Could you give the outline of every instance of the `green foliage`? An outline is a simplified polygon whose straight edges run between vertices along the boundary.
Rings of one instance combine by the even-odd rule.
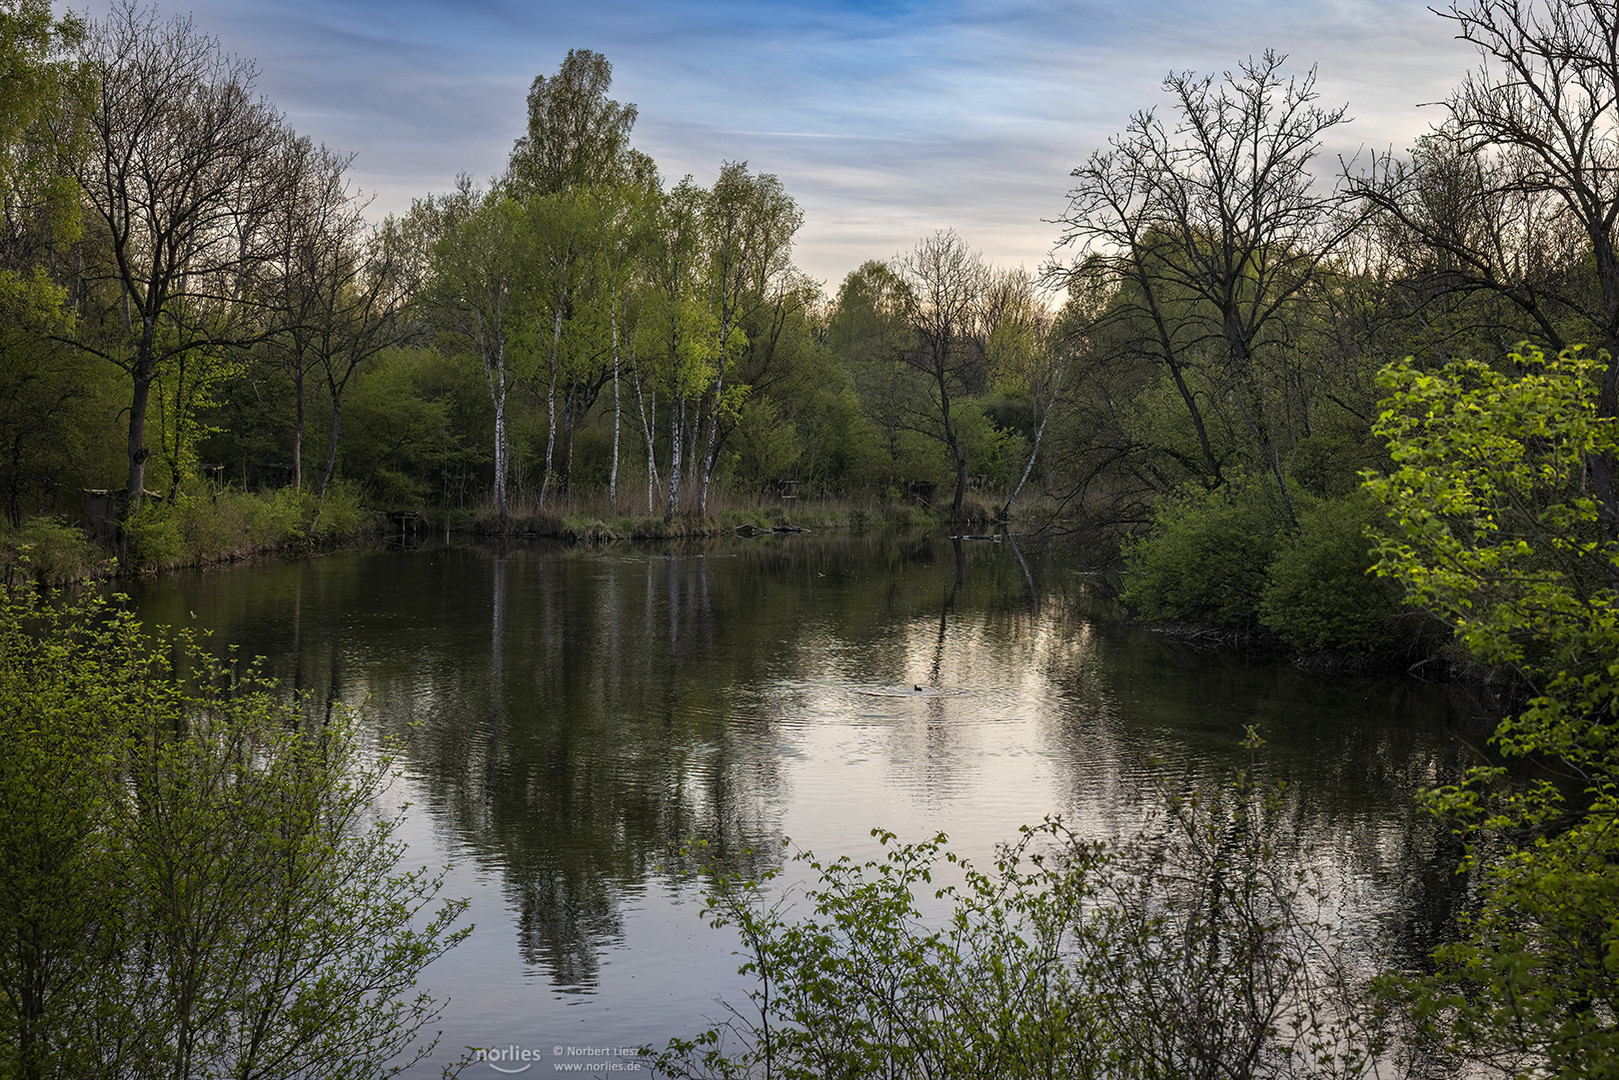
[[[732,467],[733,477],[752,490],[769,490],[771,485],[781,480],[793,478],[793,468],[803,453],[802,442],[794,425],[783,417],[781,408],[770,398],[755,397],[747,400],[741,409],[738,423],[732,437],[735,448]]]
[[[0,583],[9,586],[28,583],[59,584],[101,576],[109,570],[109,552],[86,536],[83,529],[53,518],[35,518],[13,528],[0,526]]]
[[[1124,599],[1149,619],[1251,629],[1258,627],[1260,603],[1266,586],[1266,569],[1278,548],[1282,519],[1263,484],[1236,476],[1221,486],[1209,490],[1195,484],[1182,487],[1174,496],[1160,501],[1149,535],[1126,548],[1128,576]]]
[[[455,504],[485,485],[474,480],[487,466],[492,435],[492,414],[480,369],[473,358],[462,355],[451,361],[427,350],[403,349],[383,354],[374,368],[358,375],[345,413],[347,434],[342,453],[343,473],[363,486],[373,502],[385,508]]]
[[[0,1075],[24,1077],[126,1078],[219,1075],[267,1077],[392,1075],[430,1050],[435,1039],[420,1036],[438,1006],[413,988],[420,969],[465,935],[451,928],[465,903],[434,905],[440,878],[398,869],[397,818],[375,818],[375,799],[391,772],[388,760],[362,755],[346,717],[311,731],[274,687],[205,652],[183,631],[164,642],[150,638],[129,615],[102,601],[49,607],[28,590],[0,596]]]
[[[1615,610],[1613,581],[1619,573],[1619,551],[1605,541],[1588,463],[1595,457],[1619,457],[1619,428],[1596,412],[1597,387],[1608,360],[1576,349],[1548,359],[1536,348],[1509,357],[1513,370],[1500,373],[1477,361],[1455,361],[1438,372],[1423,372],[1409,361],[1391,366],[1382,378],[1390,394],[1377,430],[1389,441],[1395,468],[1387,477],[1369,477],[1367,487],[1391,512],[1394,527],[1379,547],[1379,570],[1403,586],[1410,602],[1441,615],[1484,663],[1511,666],[1547,697],[1563,699],[1580,714],[1611,711],[1611,687],[1594,686],[1595,697],[1580,689],[1585,676],[1602,672],[1619,650],[1619,613]],[[1556,749],[1573,749],[1565,737]]]
[[[1397,645],[1397,599],[1392,589],[1372,575],[1373,560],[1368,530],[1382,518],[1380,506],[1365,493],[1356,492],[1346,497],[1318,502],[1301,511],[1298,533],[1281,546],[1268,569],[1258,608],[1263,626],[1296,652],[1341,651],[1359,654],[1385,653]]]
[[[1161,822],[1117,844],[1084,840],[1053,820],[1029,830],[984,873],[949,850],[944,835],[909,845],[878,829],[886,855],[862,864],[793,856],[817,877],[801,897],[770,897],[772,879],[742,880],[715,869],[708,909],[711,923],[736,927],[743,945],[743,973],[755,976],[751,1010],[733,1008],[733,1019],[688,1039],[673,1038],[653,1062],[660,1074],[676,1077],[1038,1077],[1109,1078],[1355,1076],[1367,1073],[1383,1044],[1367,988],[1349,976],[1311,885],[1277,853],[1282,830],[1280,793],[1261,794],[1243,777],[1212,800],[1170,798]]]
[[[354,534],[365,526],[367,518],[355,486],[334,483],[324,501],[312,492],[283,488],[264,493],[245,493],[229,489],[216,492],[196,487],[187,488],[171,501],[148,499],[124,525],[131,565],[145,570],[204,564],[242,557],[296,543],[327,542]]]
[[[1557,760],[1584,789],[1573,807],[1551,783],[1508,783],[1502,768],[1475,769],[1466,783],[1432,792],[1429,806],[1450,818],[1469,845],[1466,865],[1474,878],[1474,908],[1455,943],[1439,951],[1434,974],[1391,983],[1413,1006],[1431,1038],[1459,1056],[1514,1075],[1619,1076],[1619,1039],[1614,1034],[1619,982],[1619,844],[1613,826],[1619,807],[1619,756],[1612,732],[1619,704],[1619,620],[1615,602],[1619,549],[1605,534],[1604,511],[1592,484],[1593,471],[1619,459],[1619,430],[1596,409],[1606,357],[1570,349],[1553,358],[1526,348],[1502,372],[1475,361],[1454,361],[1436,372],[1423,371],[1410,361],[1391,365],[1382,378],[1389,393],[1377,430],[1389,440],[1394,470],[1365,484],[1389,509],[1392,526],[1380,543],[1378,571],[1402,585],[1408,602],[1442,618],[1477,659],[1515,677],[1524,705],[1499,725],[1494,742],[1505,755]]]

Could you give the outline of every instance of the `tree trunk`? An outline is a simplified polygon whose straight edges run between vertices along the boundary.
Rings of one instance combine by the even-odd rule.
[[[672,407],[671,424],[671,455],[669,485],[664,517],[664,524],[669,524],[672,520],[677,508],[682,460],[682,445],[686,436],[684,431],[686,407],[685,399],[678,399]]]
[[[340,399],[334,395],[332,402],[332,416],[327,451],[318,494],[319,499],[323,501],[335,470],[335,461],[338,443],[341,416]]]
[[[613,428],[612,453],[609,480],[609,507],[617,511],[616,486],[619,462],[621,425],[620,362],[616,315],[610,311],[610,320],[612,336]]]
[[[133,378],[127,444],[129,467],[126,485],[126,515],[133,515],[139,508],[144,492],[145,468],[150,452],[145,443],[145,429],[151,389],[155,376],[154,366],[149,357],[139,361]]]
[[[638,376],[635,381],[638,409],[640,415],[647,456],[647,511],[649,515],[655,512],[658,477],[655,455],[655,416],[656,396],[652,400],[650,417],[645,396],[643,382]]]
[[[1037,428],[1028,460],[1019,480],[1005,502],[1000,512],[1000,517],[1003,522],[1009,519],[1010,509],[1032,472],[1033,467],[1037,459],[1043,437],[1051,411],[1048,407],[1043,415]]]
[[[293,376],[295,394],[295,421],[292,450],[292,486],[295,491],[301,491],[301,483],[302,447],[304,435],[306,411],[302,359],[300,355],[294,359]]]

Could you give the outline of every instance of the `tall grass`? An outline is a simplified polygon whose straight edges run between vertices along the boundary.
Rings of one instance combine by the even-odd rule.
[[[148,500],[125,525],[125,568],[142,571],[168,569],[234,560],[274,550],[321,547],[375,527],[374,516],[363,507],[356,487],[339,483],[329,487],[324,501],[311,492],[286,488],[264,493],[184,491],[172,501]]]
[[[40,518],[23,522],[19,527],[0,527],[0,578],[7,587],[35,583],[51,585],[74,583],[107,576],[115,570],[116,565],[109,551],[87,536],[84,529],[55,518]]]

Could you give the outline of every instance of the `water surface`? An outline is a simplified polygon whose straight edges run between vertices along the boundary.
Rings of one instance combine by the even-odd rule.
[[[944,830],[957,850],[983,862],[1022,825],[1056,813],[1083,831],[1108,836],[1134,828],[1157,804],[1162,783],[1216,787],[1247,759],[1238,744],[1248,724],[1262,731],[1266,774],[1283,781],[1307,858],[1335,884],[1343,917],[1408,957],[1424,953],[1456,887],[1439,835],[1411,806],[1417,788],[1454,778],[1469,757],[1467,711],[1439,688],[1392,678],[1329,678],[1277,664],[1200,651],[1119,622],[1095,582],[1054,559],[1001,542],[793,536],[663,547],[461,546],[362,551],[169,578],[144,588],[135,600],[147,621],[196,624],[254,656],[318,710],[340,701],[362,709],[370,729],[399,740],[404,776],[388,797],[405,812],[410,860],[449,867],[447,893],[471,898],[472,937],[426,972],[426,988],[449,997],[437,1067],[478,1046],[522,1050],[538,1076],[558,1060],[630,1063],[610,1050],[692,1033],[746,992],[731,936],[701,923],[701,890],[672,853],[695,837],[733,864],[760,869],[781,863],[784,842],[825,855],[874,856],[873,826],[916,840]]]

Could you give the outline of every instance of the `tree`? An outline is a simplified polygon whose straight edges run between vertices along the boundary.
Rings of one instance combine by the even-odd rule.
[[[910,347],[902,355],[903,362],[925,377],[928,387],[928,413],[914,417],[917,426],[948,449],[956,479],[951,514],[952,522],[961,522],[968,477],[968,458],[960,413],[963,401],[984,386],[986,360],[979,309],[987,282],[987,270],[980,255],[972,250],[951,230],[924,239],[898,264],[897,271],[908,287],[906,316],[913,336]]]
[[[1483,60],[1446,102],[1450,122],[1433,136],[1445,149],[1406,167],[1389,169],[1384,183],[1360,185],[1373,202],[1455,262],[1462,286],[1503,295],[1535,320],[1535,336],[1557,349],[1585,340],[1619,356],[1619,34],[1619,10],[1600,0],[1476,0],[1453,4],[1439,14],[1455,23],[1459,37],[1475,46]],[[1456,157],[1474,169],[1470,179],[1481,205],[1515,207],[1513,216],[1494,215],[1483,224],[1483,235],[1464,235],[1425,215],[1414,194],[1430,187],[1435,158],[1443,166]],[[1619,464],[1610,455],[1589,461],[1607,538],[1619,540],[1619,510],[1614,475]],[[1596,404],[1600,417],[1619,418],[1619,372],[1607,367]],[[1516,232],[1526,258],[1495,258],[1490,230]],[[1529,274],[1536,249],[1555,259],[1555,273]]]
[[[313,726],[275,688],[202,651],[183,632],[168,642],[154,640],[127,614],[98,601],[50,607],[30,593],[0,597],[0,974],[0,1072],[32,1080],[54,1077],[146,1078],[221,1075],[264,1077],[393,1075],[426,1056],[437,1039],[422,1034],[439,1007],[414,987],[420,969],[466,935],[452,926],[466,902],[434,903],[441,880],[423,871],[401,872],[395,819],[375,817],[375,799],[391,768],[362,758],[347,720]]]
[[[508,435],[505,404],[528,356],[516,347],[531,307],[532,269],[528,247],[533,239],[523,206],[498,191],[476,192],[464,176],[457,192],[441,201],[436,210],[430,201],[412,209],[417,216],[435,214],[442,218],[443,230],[432,248],[432,278],[426,296],[441,327],[471,347],[481,362],[495,418],[493,498],[501,527],[507,520]]]
[[[81,116],[92,87],[81,66],[71,58],[86,38],[84,20],[70,12],[56,19],[47,0],[6,0],[0,7],[0,152],[0,191],[5,203],[5,266],[18,270],[19,241],[34,249],[27,254],[37,255],[41,220],[45,240],[71,240],[76,236],[78,212],[70,181],[57,168],[58,152],[70,156],[82,150],[83,129],[73,122]]]
[[[1551,782],[1510,783],[1501,767],[1474,769],[1467,783],[1433,792],[1430,805],[1453,819],[1468,841],[1467,868],[1474,879],[1474,912],[1438,956],[1434,975],[1399,984],[1432,1036],[1461,1057],[1512,1075],[1612,1075],[1619,1047],[1612,1021],[1619,1006],[1619,933],[1612,916],[1619,893],[1619,741],[1619,549],[1609,539],[1590,461],[1619,453],[1619,427],[1600,410],[1611,359],[1572,349],[1552,357],[1528,347],[1503,372],[1471,359],[1428,373],[1409,361],[1390,366],[1383,379],[1389,395],[1377,429],[1389,442],[1394,468],[1366,483],[1391,516],[1378,550],[1378,572],[1403,586],[1408,602],[1443,619],[1477,660],[1506,676],[1516,708],[1497,728],[1494,742],[1507,757],[1533,757],[1559,764],[1580,793],[1573,807]]]
[[[888,482],[891,487],[900,479],[902,447],[912,373],[901,358],[911,343],[910,328],[904,314],[910,304],[909,287],[889,264],[870,260],[848,274],[840,286],[826,330],[826,346],[848,366],[865,415],[881,434],[888,461]]]
[[[1136,114],[1125,133],[1076,172],[1061,244],[1080,244],[1082,252],[1131,286],[1129,314],[1147,325],[1198,430],[1206,465],[1215,480],[1220,476],[1197,405],[1183,375],[1189,353],[1209,352],[1215,360],[1210,369],[1247,430],[1290,523],[1295,517],[1282,466],[1282,439],[1300,387],[1289,369],[1303,319],[1298,316],[1333,250],[1355,229],[1355,217],[1336,213],[1341,197],[1319,192],[1308,168],[1326,132],[1345,121],[1345,110],[1320,108],[1313,69],[1302,78],[1283,77],[1284,56],[1268,51],[1220,78],[1173,73],[1164,82],[1179,121],[1172,129],[1150,111]]]
[[[804,216],[775,175],[749,175],[746,162],[726,162],[709,193],[705,204],[706,234],[710,248],[707,285],[708,303],[718,327],[718,362],[715,369],[707,431],[698,480],[698,514],[704,514],[711,475],[727,434],[736,426],[742,401],[751,387],[734,383],[728,390],[725,380],[735,358],[748,343],[743,324],[753,312],[784,294],[782,285],[790,273],[790,246]]]
[[[544,196],[531,197],[524,206],[534,263],[533,335],[546,357],[546,401],[547,435],[539,503],[542,508],[556,467],[557,390],[560,378],[568,381],[566,456],[571,461],[573,389],[583,373],[584,359],[569,352],[590,352],[589,346],[571,351],[564,346],[577,344],[572,334],[565,343],[565,333],[573,328],[583,293],[590,282],[598,246],[595,231],[600,224],[599,204],[593,189],[575,187]]]
[[[638,288],[637,267],[642,252],[651,241],[648,231],[650,209],[657,205],[659,182],[650,158],[638,158],[632,179],[602,193],[597,277],[606,295],[613,395],[613,444],[609,480],[609,503],[616,508],[622,420],[621,377],[627,365],[633,367],[636,325],[641,304]],[[649,454],[649,486],[656,481]]]
[[[993,379],[1004,391],[1028,397],[1032,430],[1029,457],[1017,483],[1011,488],[998,517],[1008,519],[1011,507],[1034,470],[1049,419],[1065,388],[1076,343],[1053,335],[1053,320],[1035,293],[1033,280],[1021,269],[992,275],[986,299],[988,365]]]
[[[351,235],[346,245],[339,248],[324,282],[312,344],[325,381],[330,408],[330,423],[318,494],[324,500],[335,473],[345,393],[354,375],[383,351],[413,338],[417,329],[403,317],[406,297],[399,280],[400,244],[396,235],[385,227],[363,236]]]
[[[334,302],[355,272],[351,249],[362,223],[361,208],[351,197],[344,176],[352,159],[301,138],[290,140],[285,167],[290,192],[269,225],[274,231],[275,256],[267,264],[266,292],[281,324],[280,331],[266,342],[279,356],[292,381],[295,412],[292,440],[292,487],[303,489],[303,449],[306,415],[305,381],[322,359],[314,344],[323,336],[330,336]]]
[[[288,194],[279,167],[287,137],[280,114],[253,93],[255,70],[249,62],[221,53],[215,40],[197,32],[188,16],[159,21],[155,12],[124,1],[104,21],[94,22],[79,57],[98,84],[88,123],[90,152],[61,163],[77,179],[98,234],[84,246],[86,278],[104,286],[105,324],[74,339],[82,348],[120,367],[130,378],[127,500],[132,511],[143,496],[147,458],[146,427],[152,389],[165,367],[197,349],[238,346],[261,338],[264,332],[244,317],[251,292],[247,283],[273,251],[267,222]]]
[[[679,504],[683,462],[692,456],[686,445],[696,434],[690,416],[691,400],[699,398],[716,379],[715,367],[719,362],[717,321],[701,294],[703,259],[703,205],[707,194],[688,178],[658,199],[652,231],[657,240],[646,249],[644,268],[647,292],[636,350],[647,366],[643,383],[669,400],[669,479],[663,519],[671,522]],[[648,450],[649,512],[653,510],[655,428],[642,397],[643,430]]]
[[[535,76],[528,95],[528,130],[515,144],[508,165],[507,181],[515,198],[554,195],[573,187],[613,184],[629,179],[634,167],[627,140],[639,112],[634,104],[625,105],[606,97],[612,82],[612,66],[602,54],[589,50],[571,49],[554,77]]]

